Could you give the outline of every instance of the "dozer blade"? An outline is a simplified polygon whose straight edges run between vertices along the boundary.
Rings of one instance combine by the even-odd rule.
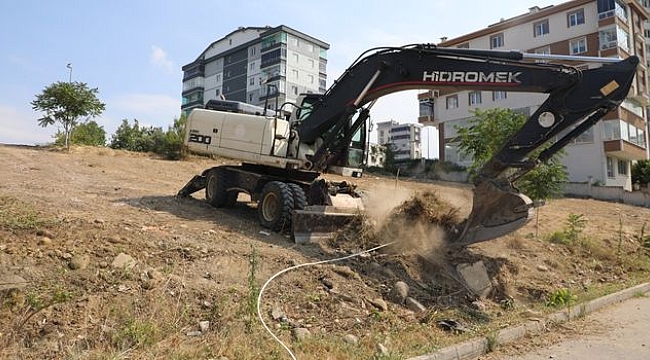
[[[352,224],[356,221],[361,221],[360,215],[364,208],[361,199],[344,194],[339,194],[330,198],[331,206],[315,205],[307,206],[303,209],[299,210],[294,210],[292,218],[292,237],[296,243],[305,244],[303,243],[317,242],[332,238],[334,234],[346,226]]]
[[[475,186],[473,200],[473,208],[468,218],[458,226],[457,233],[451,236],[450,245],[455,246],[465,246],[497,238],[515,231],[525,225],[535,214],[534,205],[530,198],[520,193],[509,184],[497,184],[491,181],[483,181]]]

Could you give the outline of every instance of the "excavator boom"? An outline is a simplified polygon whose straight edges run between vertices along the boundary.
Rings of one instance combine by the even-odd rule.
[[[547,160],[574,139],[592,126],[606,114],[620,105],[627,95],[635,78],[638,57],[632,56],[624,60],[605,58],[550,56],[545,60],[556,60],[603,63],[600,67],[584,70],[569,65],[533,62],[525,58],[541,56],[512,51],[506,52],[482,50],[437,48],[431,45],[413,45],[399,48],[385,48],[360,59],[348,69],[312,110],[310,116],[297,127],[301,141],[310,142],[323,138],[323,144],[311,159],[318,171],[327,167],[328,161],[350,141],[350,137],[368,117],[368,110],[362,106],[386,94],[407,89],[435,89],[445,93],[467,90],[501,90],[513,92],[532,92],[549,94],[547,100],[529,117],[525,123],[480,170],[475,182],[472,212],[448,240],[452,245],[465,246],[505,235],[525,225],[534,214],[533,202],[513,186],[513,179],[506,176],[506,170],[516,168],[520,177],[540,163]],[[552,140],[553,144],[536,159],[528,157],[537,149]]]

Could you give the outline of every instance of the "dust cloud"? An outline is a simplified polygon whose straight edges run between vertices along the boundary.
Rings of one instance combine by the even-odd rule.
[[[373,222],[375,229],[381,228],[385,223],[387,219],[392,213],[394,209],[400,206],[414,195],[411,190],[399,187],[398,185],[392,186],[385,184],[383,184],[366,191],[366,197],[364,200],[364,204],[366,213]]]

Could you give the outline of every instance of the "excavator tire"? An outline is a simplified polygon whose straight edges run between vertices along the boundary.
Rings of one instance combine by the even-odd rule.
[[[260,224],[264,227],[276,232],[280,232],[291,227],[291,221],[294,204],[294,194],[289,184],[279,181],[270,181],[263,187],[258,204],[258,217]]]
[[[216,170],[213,170],[208,173],[206,183],[205,193],[207,202],[213,206],[219,208],[230,207],[234,206],[237,200],[238,192],[234,191],[227,191],[230,184],[230,177],[228,172]]]
[[[297,184],[292,183],[288,183],[289,188],[290,188],[293,195],[294,205],[293,209],[296,210],[300,210],[304,209],[307,204],[307,198],[305,193],[301,186]]]

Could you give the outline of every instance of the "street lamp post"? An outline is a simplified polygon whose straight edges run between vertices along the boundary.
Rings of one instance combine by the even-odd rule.
[[[68,63],[66,67],[69,69],[69,81],[71,84],[72,74],[72,63]]]

